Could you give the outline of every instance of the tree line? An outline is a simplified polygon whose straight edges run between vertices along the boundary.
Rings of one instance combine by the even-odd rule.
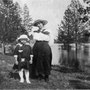
[[[70,6],[69,4],[67,8],[68,9],[66,9],[64,14],[63,19],[59,25],[58,26],[58,36],[56,42],[64,43],[64,44],[68,43],[79,42],[88,42],[89,32],[90,18],[89,20],[90,7],[83,8],[85,7],[78,1],[80,0],[71,0]],[[3,42],[14,42],[19,35],[23,33],[28,33],[31,29],[32,19],[29,13],[29,9],[26,4],[24,5],[23,10],[21,8],[18,2],[14,3],[13,2],[12,0],[0,0],[0,41]],[[88,4],[89,3],[88,0],[83,0],[84,2]]]
[[[73,43],[78,42],[78,43],[82,42],[80,43],[85,43],[89,41],[90,31],[90,15],[89,17],[90,13],[90,7],[83,8],[85,7],[78,1],[80,0],[71,0],[71,3],[70,4],[65,11],[63,18],[63,19],[59,25],[58,26],[58,36],[56,41],[60,43],[65,43],[63,44],[69,43]],[[86,2],[89,0],[83,0],[83,2],[88,4],[90,2]]]
[[[17,3],[13,3],[13,1],[11,0],[0,0],[0,41],[3,42],[11,43],[15,41],[18,36],[23,33],[29,33],[27,32],[31,30],[30,28],[31,22],[32,24],[32,19],[30,15],[29,14],[29,9],[25,3],[23,10],[21,8],[19,4],[20,3],[15,2]]]

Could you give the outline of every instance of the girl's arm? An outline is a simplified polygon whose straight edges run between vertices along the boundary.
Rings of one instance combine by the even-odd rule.
[[[19,49],[17,45],[14,51],[14,53],[15,63],[18,64],[18,59],[17,61],[18,55],[18,49]]]

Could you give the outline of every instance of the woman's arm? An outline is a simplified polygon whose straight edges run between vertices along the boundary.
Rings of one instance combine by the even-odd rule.
[[[47,31],[45,31],[41,33],[44,33],[42,34],[48,35],[51,33]]]

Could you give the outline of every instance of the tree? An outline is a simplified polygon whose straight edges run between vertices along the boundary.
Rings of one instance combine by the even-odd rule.
[[[7,15],[7,10],[5,6],[4,5],[3,1],[1,0],[0,1],[0,40],[2,43],[3,39],[3,35],[5,32],[5,19]]]
[[[31,31],[32,18],[31,17],[29,13],[29,9],[25,3],[23,10],[23,15],[22,24],[26,30],[27,33]]]
[[[12,42],[16,40],[16,39],[20,34],[25,32],[25,30],[23,26],[21,24],[21,18],[18,12],[18,8],[16,3],[15,5],[11,0],[5,0],[7,1],[4,0],[5,11],[6,10],[7,11],[6,16],[4,13],[5,18],[4,16],[4,24],[3,22],[5,29],[3,29],[3,35],[2,33],[3,36],[2,37],[2,41],[7,42]],[[2,32],[0,32],[1,34]]]
[[[85,13],[83,12],[82,12],[78,9],[83,9],[83,7],[78,0],[71,0],[71,4],[66,8],[68,9],[64,11],[66,12],[63,14],[65,14],[62,21],[61,22],[61,23],[58,28],[59,33],[58,34],[58,39],[67,46],[67,51],[68,53],[66,63],[67,61],[67,66],[71,66],[77,69],[78,67],[79,69],[79,62],[77,58],[77,42],[78,44],[81,40],[83,35],[84,30],[85,29],[81,27],[83,27],[83,23],[85,23],[88,19],[87,18],[83,16],[81,18],[81,13]],[[72,59],[71,61],[70,58],[72,56],[69,55],[70,51],[69,44],[71,43],[75,43],[76,47],[75,49],[76,49],[75,57],[74,58],[72,63]],[[82,18],[81,20],[79,19]]]
[[[85,25],[84,24],[87,20],[88,22],[88,16],[84,15],[86,14],[85,11],[85,10],[78,0],[72,0],[70,5],[68,7],[64,14],[65,14],[65,15],[62,21],[61,20],[61,25],[59,25],[58,30],[58,39],[63,43],[67,43],[78,42],[82,41],[83,34],[85,30]],[[63,41],[64,42],[61,41],[62,39]]]

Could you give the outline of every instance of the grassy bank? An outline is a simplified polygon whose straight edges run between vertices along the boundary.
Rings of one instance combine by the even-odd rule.
[[[29,79],[31,80],[31,84],[30,85],[25,82],[26,83],[21,84],[18,79],[9,78],[9,73],[12,69],[13,64],[14,62],[14,58],[12,56],[0,55],[0,89],[55,89],[53,90],[58,89],[83,89],[81,88],[85,89],[90,88],[90,84],[89,80],[90,80],[89,74],[88,74],[81,72],[71,72],[73,71],[68,72],[68,71],[60,67],[56,66],[52,66],[51,74],[50,76],[50,80],[47,84],[44,80],[40,81],[35,79]]]

